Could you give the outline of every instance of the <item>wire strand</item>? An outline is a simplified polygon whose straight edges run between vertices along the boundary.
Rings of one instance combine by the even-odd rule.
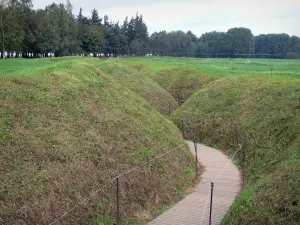
[[[91,195],[80,202],[75,206],[66,212],[54,221],[49,224],[49,225],[53,225],[54,224],[63,218],[79,206],[90,199],[100,191],[111,184],[118,178],[122,177],[139,168],[143,167],[145,165],[150,164],[154,161],[160,158],[161,158],[169,153],[179,149],[181,147],[187,144],[185,143],[184,143],[172,149],[157,156],[151,160],[137,166],[123,173],[118,175],[114,178],[108,181],[108,183],[99,189],[93,192]]]

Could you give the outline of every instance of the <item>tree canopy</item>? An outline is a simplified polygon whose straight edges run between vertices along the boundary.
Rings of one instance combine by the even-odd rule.
[[[241,27],[239,28],[232,28],[225,32],[219,32],[215,31],[204,33],[198,39],[190,30],[186,33],[179,31],[166,33],[166,31],[157,32],[153,33],[150,37],[149,43],[152,53],[156,55],[169,56],[175,56],[182,57],[180,56],[195,57],[248,57],[249,55],[253,55],[253,57],[264,57],[287,58],[300,58],[300,38],[296,36],[290,36],[287,34],[263,34],[256,36],[253,35],[250,29]]]
[[[149,35],[147,26],[143,19],[143,15],[137,15],[128,20],[128,16],[122,25],[111,21],[107,15],[102,18],[96,9],[92,10],[90,17],[85,17],[81,8],[77,16],[73,16],[73,8],[69,0],[64,4],[59,4],[53,3],[47,6],[43,9],[33,9],[32,0],[0,0],[0,37],[0,51],[45,53],[52,52],[57,56],[62,56],[80,54],[95,54],[118,55],[120,54],[125,55],[129,54],[140,55],[144,55],[149,51],[148,44]]]
[[[300,38],[296,36],[290,36],[287,34],[263,34],[256,36],[253,35],[250,29],[242,27],[232,28],[225,32],[220,32],[214,31],[205,33],[198,37],[191,31],[185,32],[180,30],[168,32],[164,31],[154,32],[149,38],[148,28],[142,15],[138,14],[130,18],[126,17],[123,22],[113,22],[108,15],[101,16],[97,9],[93,9],[89,17],[85,16],[82,8],[74,17],[72,3],[68,0],[63,4],[52,3],[43,9],[33,9],[32,0],[0,0],[0,51],[17,52],[21,52],[46,53],[51,52],[58,56],[62,56],[82,54],[102,54],[107,56],[130,55],[141,56],[151,52],[153,55],[187,57],[239,57],[245,55],[255,54],[260,57],[293,58],[300,58]]]

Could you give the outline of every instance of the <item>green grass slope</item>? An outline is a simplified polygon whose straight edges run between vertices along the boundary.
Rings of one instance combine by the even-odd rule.
[[[187,65],[180,67],[169,67],[165,68],[164,66],[158,67],[153,66],[150,62],[149,64],[145,63],[135,63],[122,60],[121,63],[137,70],[139,74],[148,77],[161,86],[167,93],[171,94],[174,99],[176,99],[178,104],[180,100],[183,101],[187,99],[196,91],[202,86],[207,83],[214,79],[209,77],[202,72],[193,68],[187,66]],[[161,61],[161,62],[163,66],[163,61]]]
[[[162,113],[168,113],[169,106],[171,110],[177,109],[177,104],[174,98],[164,89],[149,77],[138,71],[139,68],[135,68],[121,63],[116,61],[112,62],[111,61],[107,61],[101,64],[101,70],[111,78],[113,78],[123,85],[129,88],[140,96],[147,100],[153,107]]]
[[[35,76],[35,75],[39,76],[46,73],[48,68],[51,69],[63,67],[66,63],[66,61],[70,62],[78,60],[80,58],[73,57],[69,57],[67,58],[49,58],[41,60],[42,59],[21,59],[23,58],[17,59],[1,60],[0,63],[0,76]]]
[[[162,116],[146,101],[117,80],[117,74],[109,72],[115,65],[111,67],[107,61],[101,66],[101,61],[94,59],[67,58],[54,60],[27,60],[10,60],[0,61],[0,165],[0,224],[48,224],[104,185],[108,179],[179,145],[178,151],[173,152],[167,157],[154,162],[153,166],[146,166],[120,179],[122,220],[142,222],[152,218],[160,209],[178,199],[178,191],[188,184],[194,175],[191,169],[187,165],[192,165],[193,157],[189,152],[177,128],[169,121]],[[65,224],[104,224],[112,224],[115,219],[115,186],[110,186],[105,192],[97,194],[63,218],[61,222]],[[108,216],[103,217],[103,209]]]
[[[191,68],[185,67],[181,67],[177,68],[173,68],[163,69],[154,75],[153,79],[172,95],[176,99],[180,98],[182,100],[186,100],[196,91],[204,84],[209,82],[209,78],[199,71]]]
[[[192,113],[200,114],[198,118],[202,118],[201,114],[211,114],[215,113],[230,122],[237,125],[246,132],[248,140],[246,159],[246,187],[225,218],[222,224],[300,224],[300,191],[299,187],[300,181],[300,81],[296,79],[287,79],[277,76],[263,78],[259,76],[244,76],[219,79],[195,93],[183,106],[173,113],[173,117],[185,117]],[[226,147],[226,138],[222,144]],[[234,150],[229,150],[230,155]],[[236,162],[241,162],[241,158]]]

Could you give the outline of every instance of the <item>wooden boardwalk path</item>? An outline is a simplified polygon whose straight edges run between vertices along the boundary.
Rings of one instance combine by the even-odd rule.
[[[241,175],[236,165],[230,161],[228,157],[220,151],[214,149],[203,145],[198,144],[198,155],[200,163],[205,169],[201,177],[200,183],[196,186],[195,191],[173,207],[157,218],[148,224],[151,225],[205,225],[209,224],[210,204],[210,192],[211,182],[214,182],[213,209],[212,207],[212,224],[219,224],[226,213],[234,201],[241,189]],[[194,144],[191,142],[188,143],[192,152],[194,152]]]

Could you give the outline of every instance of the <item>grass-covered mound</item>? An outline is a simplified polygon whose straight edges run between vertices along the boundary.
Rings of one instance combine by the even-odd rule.
[[[180,67],[178,68],[172,68],[164,69],[158,72],[153,78],[153,79],[172,95],[172,96],[176,98],[176,99],[181,98],[181,100],[185,100],[187,99],[197,90],[203,85],[209,81],[209,78],[199,71],[191,68],[185,67]]]
[[[155,213],[178,197],[179,190],[190,182],[193,176],[192,170],[184,165],[192,165],[193,158],[185,145],[180,133],[174,125],[162,116],[146,101],[117,80],[110,72],[108,62],[101,66],[101,61],[94,59],[64,59],[58,60],[29,60],[27,65],[24,60],[13,60],[9,61],[16,70],[0,71],[0,178],[0,224],[48,224],[104,185],[107,180],[179,145],[182,146],[166,157],[154,162],[153,166],[146,166],[120,179],[121,211],[122,220],[144,221],[151,218]],[[105,219],[108,225],[115,220],[115,186],[110,186],[104,193],[94,194],[90,199],[60,220],[65,224],[76,224],[101,223]],[[0,69],[2,63],[9,63],[5,60],[0,62]],[[103,208],[107,216],[103,218]]]
[[[107,61],[101,64],[101,70],[110,77],[113,78],[123,85],[129,88],[140,96],[147,100],[153,107],[162,113],[168,113],[168,109],[173,110],[177,108],[177,104],[174,98],[164,89],[158,84],[150,78],[141,72],[139,67],[132,67],[132,65],[128,66],[121,63],[117,61],[111,62],[112,61]]]
[[[213,80],[213,78],[206,75],[198,70],[186,66],[178,67],[170,66],[165,68],[162,60],[161,66],[157,66],[150,64],[127,62],[129,61],[122,61],[123,64],[131,67],[138,71],[139,74],[150,78],[158,84],[165,90],[172,95],[175,100],[180,104],[185,100],[187,99],[196,91],[202,86],[209,82]]]
[[[277,77],[269,78],[263,78],[254,76],[248,77],[223,78],[213,82],[208,86],[198,91],[179,109],[173,113],[173,117],[182,116],[186,116],[190,113],[199,113],[201,118],[201,114],[211,114],[215,113],[226,120],[237,125],[246,132],[247,136],[246,171],[246,185],[245,189],[237,200],[224,220],[223,224],[300,224],[300,191],[299,187],[300,181],[300,81],[297,79],[285,79]],[[241,158],[237,162],[242,162]]]

